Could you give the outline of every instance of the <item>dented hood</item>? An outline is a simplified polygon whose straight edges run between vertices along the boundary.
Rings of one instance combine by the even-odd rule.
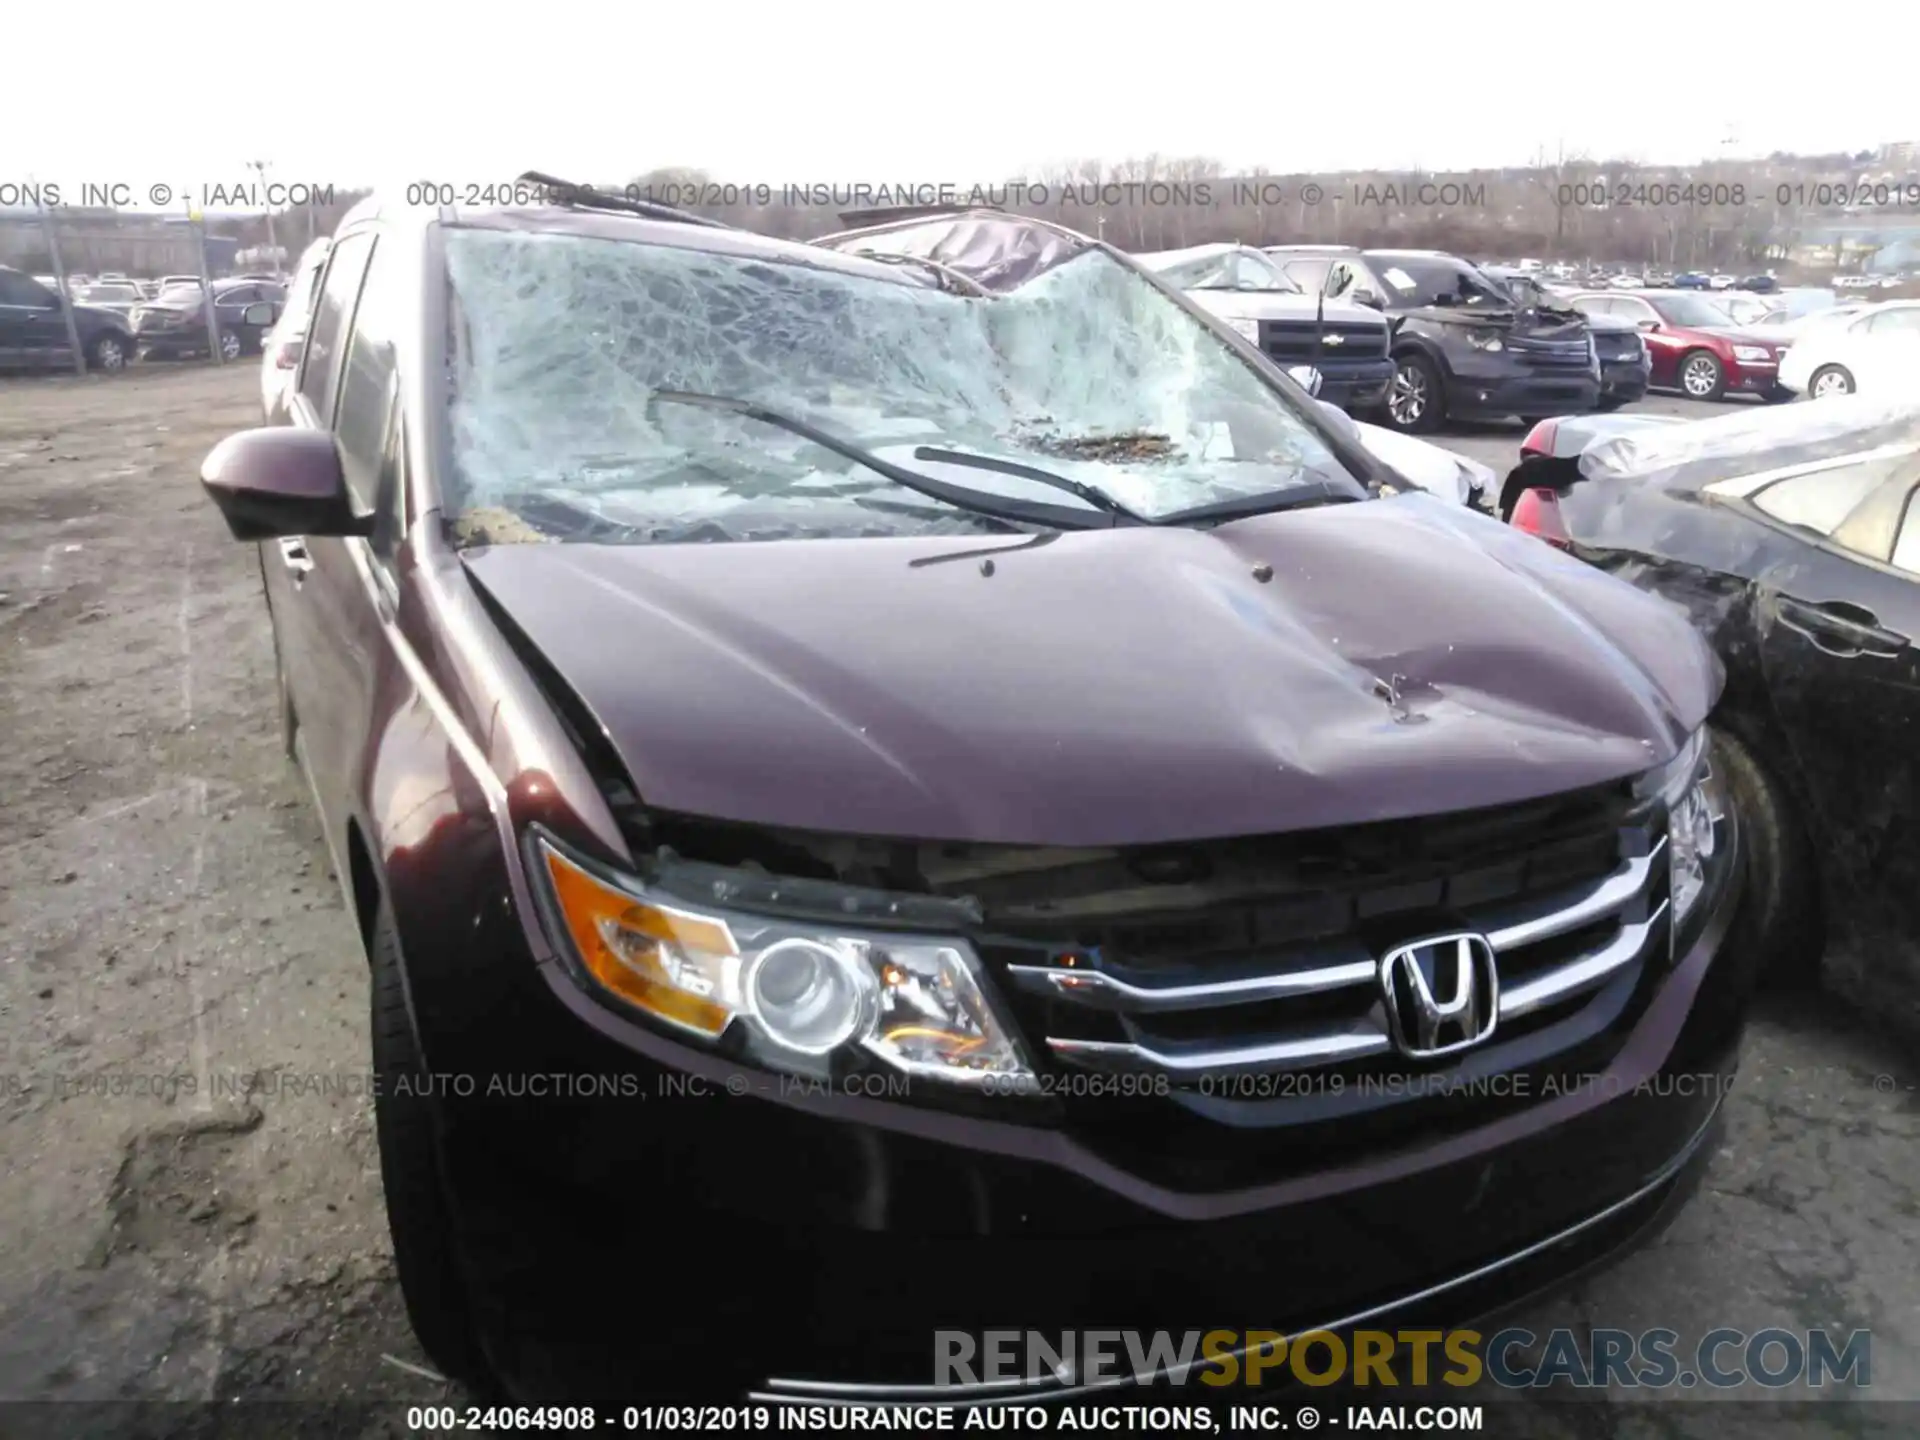
[[[1708,711],[1718,679],[1704,645],[1678,610],[1486,518],[1413,496],[1262,517],[1213,529],[1133,528],[981,543],[934,537],[633,546],[511,544],[462,552],[471,572],[597,717],[648,805],[715,818],[838,832],[1019,844],[1116,845],[1301,829],[1496,805],[1626,776],[1668,759]]]

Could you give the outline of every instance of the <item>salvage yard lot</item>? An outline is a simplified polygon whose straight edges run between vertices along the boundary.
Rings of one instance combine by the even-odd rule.
[[[442,1388],[404,1367],[422,1363],[402,1310],[387,1247],[367,1087],[365,968],[302,783],[282,752],[256,551],[231,541],[194,479],[207,447],[257,416],[257,371],[245,365],[143,369],[115,379],[0,380],[0,889],[0,1215],[0,1398],[440,1399]],[[1910,1039],[1879,1036],[1837,1000],[1769,999],[1753,1029],[1707,1188],[1655,1247],[1516,1318],[1524,1326],[1668,1327],[1693,1340],[1712,1328],[1871,1328],[1873,1394],[1920,1402],[1920,1075]],[[1615,1412],[1524,1409],[1523,1433],[1603,1436],[1637,1423]],[[1665,1435],[1744,1433],[1724,1407],[1682,1403],[1638,1423]],[[1519,438],[1511,429],[1440,441],[1506,471]],[[1854,1422],[1838,1413],[1807,1433],[1852,1433]]]

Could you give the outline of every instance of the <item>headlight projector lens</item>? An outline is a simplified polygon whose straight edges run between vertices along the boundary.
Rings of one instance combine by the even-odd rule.
[[[861,982],[857,961],[823,945],[795,938],[773,944],[755,957],[743,981],[746,997],[754,1015],[770,1039],[789,1050],[811,1055],[824,1055],[845,1043],[866,1023],[871,987]]]

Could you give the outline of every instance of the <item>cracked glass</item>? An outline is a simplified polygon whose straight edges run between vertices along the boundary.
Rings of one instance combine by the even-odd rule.
[[[1095,487],[1146,518],[1321,480],[1362,490],[1324,443],[1219,335],[1139,276],[1096,250],[1082,253],[1003,295],[959,295],[916,269],[844,258],[784,257],[561,234],[450,229],[448,237],[451,472],[443,501],[465,542],[583,539],[623,542],[980,533],[1009,526],[917,493],[807,439],[754,418],[657,400],[659,390],[723,396],[779,411],[909,471],[996,496],[1076,506],[1082,502],[1015,476],[916,457],[921,445],[1036,468]]]

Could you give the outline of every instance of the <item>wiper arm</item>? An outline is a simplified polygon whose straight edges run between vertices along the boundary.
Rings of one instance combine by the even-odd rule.
[[[1064,529],[1092,529],[1091,517],[1066,507],[1021,501],[949,484],[901,467],[803,420],[748,400],[699,392],[660,389],[650,392],[649,403],[662,401],[734,413],[791,432],[911,490],[964,511],[1012,523]]]
[[[1224,500],[1173,514],[1157,522],[1162,525],[1215,524],[1324,503],[1349,503],[1365,497],[1323,480],[1313,480],[1275,490]]]
[[[936,447],[920,446],[914,450],[914,459],[974,468],[1025,479],[1071,494],[1097,509],[1131,524],[1148,524],[1152,522],[1096,487],[1016,462]]]

